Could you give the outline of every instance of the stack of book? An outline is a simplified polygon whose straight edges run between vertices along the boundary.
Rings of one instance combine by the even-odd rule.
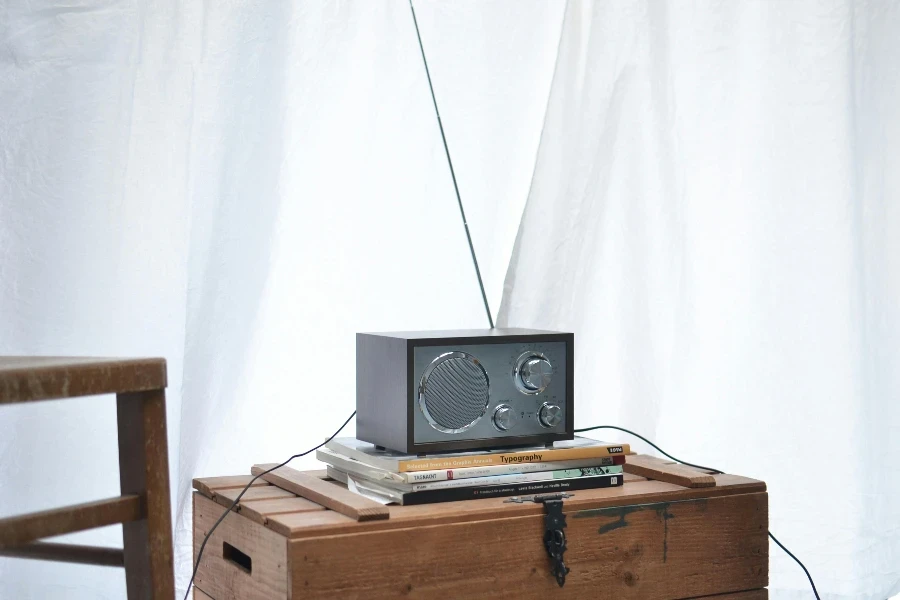
[[[516,495],[528,495],[620,486],[623,482],[623,465],[630,450],[628,444],[611,444],[577,436],[571,441],[556,442],[552,448],[544,446],[432,454],[424,457],[377,449],[371,444],[352,438],[339,438],[330,441],[317,451],[317,458],[326,464],[329,477],[347,484],[350,490],[385,504],[394,503],[405,505]]]

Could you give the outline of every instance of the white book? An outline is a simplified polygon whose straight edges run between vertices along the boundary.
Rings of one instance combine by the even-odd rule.
[[[404,505],[467,500],[524,494],[530,494],[615,487],[623,484],[622,476],[617,474],[594,475],[529,482],[494,485],[475,485],[446,489],[430,489],[415,491],[400,490],[383,482],[374,482],[360,476],[347,473],[329,465],[327,471],[329,477],[346,484],[349,490],[384,504],[398,503]],[[620,466],[598,468],[596,469],[620,468]],[[463,480],[471,483],[478,479]],[[448,481],[432,484],[452,483]]]
[[[320,461],[332,465],[345,472],[356,474],[373,481],[389,482],[405,484],[434,482],[503,475],[531,473],[604,466],[614,466],[615,457],[588,458],[564,461],[508,464],[476,467],[405,472],[400,473],[372,466],[342,455],[326,448],[322,448],[317,451],[317,457]]]
[[[408,492],[465,487],[513,484],[604,475],[619,475],[623,473],[623,466],[600,466],[525,473],[518,473],[481,477],[407,484],[388,482],[384,482],[384,485],[388,485],[402,491]]]

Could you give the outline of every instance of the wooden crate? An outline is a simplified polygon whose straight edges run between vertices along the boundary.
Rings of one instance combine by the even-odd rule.
[[[711,596],[711,600],[762,600],[768,598],[768,507],[765,483],[733,475],[714,475],[715,487],[689,487],[627,474],[624,487],[578,492],[566,501],[568,547],[565,558],[571,570],[563,588],[556,586],[542,542],[543,505],[506,503],[500,498],[415,506],[390,506],[388,520],[357,521],[260,480],[215,531],[205,549],[195,583],[195,598],[219,600],[295,599],[381,599],[396,598],[453,600],[459,598],[514,599],[671,600]],[[194,510],[195,558],[203,537],[250,476],[195,479]],[[675,467],[666,479],[679,482],[685,471]],[[323,479],[324,472],[308,472]]]

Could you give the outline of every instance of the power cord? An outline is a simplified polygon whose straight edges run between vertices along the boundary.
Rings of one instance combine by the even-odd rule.
[[[237,496],[231,505],[224,512],[206,534],[198,552],[197,558],[193,568],[192,574],[185,593],[184,600],[188,600],[189,595],[195,579],[203,552],[208,541],[212,534],[229,513],[236,507],[242,497],[258,478],[286,465],[292,460],[309,454],[320,448],[337,436],[356,415],[356,411],[354,411],[341,426],[328,438],[320,444],[304,452],[292,456],[283,462],[269,469],[258,474],[251,479]]]
[[[579,429],[575,429],[575,433],[582,433],[600,429],[611,429],[623,432],[638,438],[651,446],[659,452],[673,461],[688,466],[711,472],[713,474],[723,474],[723,471],[690,463],[676,458],[663,450],[658,446],[646,438],[630,430],[621,427],[610,425],[601,425]],[[815,584],[811,575],[805,565],[776,538],[771,531],[768,531],[768,536],[789,556],[802,568],[806,575],[812,588],[816,600],[820,600]]]
[[[188,600],[189,595],[195,579],[203,553],[208,541],[212,534],[225,518],[237,505],[243,496],[258,478],[286,465],[293,460],[309,454],[320,448],[337,436],[356,415],[355,410],[340,427],[328,438],[320,444],[306,451],[292,456],[283,462],[254,476],[245,486],[232,503],[223,513],[206,534],[198,552],[197,558],[185,593],[184,600]],[[601,425],[586,428],[576,429],[575,433],[582,433],[600,429],[614,429],[636,437],[648,444],[662,454],[675,462],[696,468],[708,471],[714,474],[723,474],[724,471],[687,462],[674,457],[643,436],[625,428],[609,425]],[[791,552],[769,531],[768,536],[803,569],[809,581],[816,599],[820,600],[813,578],[804,564]]]

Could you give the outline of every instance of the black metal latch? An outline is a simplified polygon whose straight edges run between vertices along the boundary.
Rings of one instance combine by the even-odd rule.
[[[528,501],[545,504],[545,524],[543,540],[545,548],[551,560],[551,572],[560,587],[564,587],[566,575],[571,571],[565,564],[563,556],[567,548],[566,536],[564,530],[567,525],[565,516],[563,512],[563,500],[573,496],[573,494],[563,493],[508,498],[505,502],[523,503]]]

